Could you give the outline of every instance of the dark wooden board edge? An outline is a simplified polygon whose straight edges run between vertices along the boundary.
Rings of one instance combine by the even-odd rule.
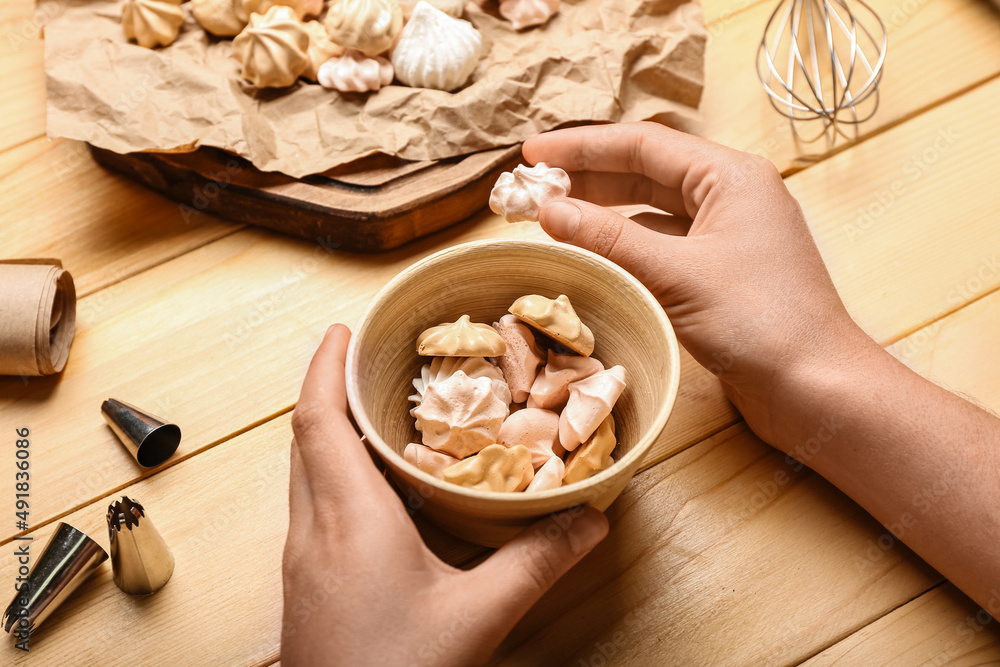
[[[103,166],[173,199],[186,217],[202,211],[233,221],[250,224],[352,251],[377,252],[389,250],[464,220],[487,205],[490,190],[500,174],[520,162],[520,145],[496,150],[489,157],[479,154],[443,161],[375,187],[360,188],[324,177],[301,179],[262,172],[246,166],[230,169],[235,157],[221,152],[199,151],[189,155],[148,153],[121,154],[90,146],[94,159]]]

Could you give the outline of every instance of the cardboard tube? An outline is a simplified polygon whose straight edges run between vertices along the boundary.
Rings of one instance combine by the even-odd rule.
[[[75,331],[76,297],[72,276],[63,269],[60,261],[52,259],[0,261],[0,375],[42,376],[61,372],[65,366]]]

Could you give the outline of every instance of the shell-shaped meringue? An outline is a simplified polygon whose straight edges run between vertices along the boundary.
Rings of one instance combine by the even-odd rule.
[[[184,13],[179,7],[181,0],[126,0],[122,12],[121,22],[125,36],[129,39],[133,39],[141,46],[148,48],[169,45],[175,40],[184,21]]]
[[[483,358],[479,357],[435,357],[430,364],[422,365],[420,376],[411,381],[416,392],[407,398],[414,403],[414,408],[410,412],[411,416],[415,416],[414,411],[422,401],[428,385],[449,377],[460,370],[472,378],[487,377],[504,386],[497,388],[498,395],[506,398],[509,403],[509,391],[505,393],[506,384],[501,369]],[[418,423],[417,428],[421,430]]]
[[[361,92],[376,91],[393,81],[393,66],[388,60],[380,56],[369,57],[357,50],[351,50],[338,57],[327,61],[319,68],[318,81],[323,87],[341,92]]]
[[[509,392],[504,384],[487,377],[471,378],[462,371],[458,371],[448,378],[427,385],[422,402],[413,410],[424,445],[458,458],[464,458],[496,442],[501,425],[508,415]]]
[[[539,469],[535,471],[534,476],[524,492],[544,491],[558,488],[562,485],[565,472],[565,465],[562,459],[558,457],[551,457]]]
[[[611,454],[617,443],[615,433],[615,423],[612,415],[605,418],[592,436],[582,445],[570,454],[566,461],[563,481],[568,484],[584,480],[611,466],[614,462]]]
[[[571,184],[568,174],[560,168],[550,168],[543,161],[530,168],[520,164],[511,172],[505,172],[500,175],[490,194],[489,205],[493,212],[504,217],[507,222],[538,221],[540,208],[552,199],[568,196]]]
[[[418,336],[417,343],[417,351],[419,355],[428,356],[498,357],[506,353],[506,343],[499,333],[489,325],[471,322],[469,315],[463,315],[455,323],[446,323],[427,329]]]
[[[509,312],[581,355],[589,357],[593,353],[595,342],[592,332],[580,319],[566,295],[560,295],[554,300],[538,295],[526,295],[516,300],[509,308]]]
[[[598,372],[605,370],[603,364],[595,358],[572,355],[561,355],[549,350],[547,363],[536,377],[532,385],[530,395],[527,401],[527,407],[558,411],[562,409],[569,397],[569,386]]]
[[[287,6],[292,8],[295,12],[299,19],[303,19],[308,16],[318,16],[323,10],[323,0],[235,0],[243,3],[244,8],[248,14],[257,13],[262,15],[275,6]]]
[[[464,460],[445,470],[443,474],[444,481],[479,490],[499,492],[515,492],[524,490],[534,477],[530,454],[525,447],[506,448],[500,445],[490,445],[475,455]]]
[[[615,366],[610,369],[596,373],[585,379],[570,385],[570,395],[565,407],[560,415],[559,431],[560,443],[567,451],[573,451],[590,437],[610,414],[614,405],[625,388],[625,369],[621,366]]]
[[[459,18],[463,15],[466,2],[466,0],[425,0],[429,4],[453,17]],[[404,18],[408,20],[411,18],[414,9],[420,0],[399,0],[399,4],[402,10]]]
[[[559,417],[557,413],[546,410],[526,408],[513,413],[502,423],[496,442],[507,447],[525,446],[532,455],[532,465],[535,470],[539,469],[548,459],[556,456],[555,449],[559,444]]]
[[[369,56],[375,56],[385,52],[390,48],[403,27],[403,15],[398,3],[394,0],[334,0],[329,9],[325,19],[325,25],[332,41],[350,49],[355,49]]]
[[[307,21],[303,25],[309,35],[309,45],[307,51],[307,65],[301,76],[312,81],[317,81],[320,67],[328,61],[344,54],[344,48],[336,44],[330,40],[323,24],[317,21]],[[391,72],[389,77],[391,81]]]
[[[294,83],[308,63],[309,34],[298,19],[293,9],[286,6],[274,6],[263,15],[251,14],[249,25],[233,40],[233,55],[243,64],[242,77],[258,87],[285,87]]]
[[[512,314],[508,314],[492,325],[506,343],[506,352],[496,360],[512,393],[512,400],[517,403],[523,403],[528,399],[531,388],[540,367],[543,363],[542,354],[530,329]]]
[[[231,37],[240,33],[249,21],[249,14],[244,7],[243,0],[191,0],[192,14],[198,22],[207,32],[220,37]]]
[[[499,0],[499,13],[512,24],[515,30],[520,30],[530,27],[544,24],[559,10],[560,0]]]
[[[453,17],[422,0],[414,7],[412,16],[403,29],[399,39],[391,54],[397,78],[406,85],[450,91],[464,84],[477,66],[482,52],[482,36],[470,22]]]
[[[414,443],[408,443],[404,450],[404,459],[419,469],[439,479],[443,479],[443,471],[459,462],[460,460],[420,444]]]

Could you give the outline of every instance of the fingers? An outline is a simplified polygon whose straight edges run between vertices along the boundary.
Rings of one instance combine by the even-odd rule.
[[[469,592],[471,596],[486,608],[486,612],[497,625],[497,629],[505,634],[555,582],[596,546],[608,534],[609,524],[604,514],[587,505],[548,518],[527,529],[468,574],[472,582]]]
[[[634,173],[649,177],[667,188],[676,189],[683,193],[687,215],[693,218],[707,193],[704,184],[712,185],[713,179],[707,178],[713,173],[718,173],[736,152],[712,142],[653,123],[629,123],[571,128],[538,135],[527,140],[521,149],[525,158],[533,164],[542,161],[572,172],[588,171]]]
[[[654,285],[663,285],[665,276],[671,269],[673,262],[664,261],[665,255],[677,256],[683,254],[683,239],[658,233],[643,226],[616,212],[588,202],[567,198],[553,201],[540,210],[540,222],[543,229],[554,239],[582,247],[597,253],[620,265],[635,276],[656,294]]]
[[[601,206],[616,206],[630,204],[645,204],[679,216],[688,216],[680,189],[667,187],[644,175],[596,171],[571,172],[571,193],[574,198],[585,200]]]
[[[320,497],[343,496],[364,493],[384,484],[347,415],[345,364],[350,332],[345,326],[337,324],[328,330],[309,367],[292,420],[297,448],[313,500],[320,505]]]

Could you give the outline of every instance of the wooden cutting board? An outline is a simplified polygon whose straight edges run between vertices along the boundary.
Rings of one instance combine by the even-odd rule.
[[[389,250],[467,218],[487,205],[490,191],[501,172],[509,170],[520,161],[520,144],[439,161],[410,162],[382,155],[372,156],[334,169],[326,173],[297,179],[278,173],[259,171],[243,158],[215,149],[205,147],[191,153],[142,153],[120,154],[90,146],[95,161],[177,201],[186,217],[203,211],[226,219],[264,227],[313,241],[338,243],[343,249],[370,252]]]

